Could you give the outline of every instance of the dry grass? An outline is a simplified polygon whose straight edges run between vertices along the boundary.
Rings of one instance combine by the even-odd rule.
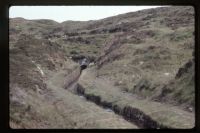
[[[186,16],[191,19],[189,22],[178,17],[177,20],[172,17],[173,22],[176,27],[177,28],[173,28],[169,25],[161,23],[161,21],[165,20],[165,16],[161,16],[157,15],[141,22],[149,22],[146,27],[143,27],[135,31],[130,35],[129,39],[123,38],[125,40],[121,47],[116,50],[111,52],[120,53],[124,55],[119,58],[112,61],[112,59],[107,63],[102,66],[98,71],[98,76],[104,78],[112,80],[115,84],[123,90],[134,93],[147,98],[156,96],[160,92],[162,92],[162,85],[167,84],[174,79],[180,67],[181,67],[192,58],[192,53],[194,50],[194,19],[190,16]],[[183,102],[181,103],[183,97],[190,97],[192,100],[194,95],[190,93],[194,91],[194,86],[188,89],[192,91],[183,91],[189,93],[184,93],[181,97],[173,99],[176,102],[180,104],[185,103]],[[173,8],[170,12],[174,12],[179,14],[183,14],[181,8],[185,9],[185,7],[181,7],[178,9]],[[146,80],[149,87],[145,89],[141,88],[140,84],[144,82]],[[141,42],[137,43],[131,39],[131,36],[134,36],[142,40]],[[188,8],[188,13],[192,13],[192,9]],[[172,95],[178,92],[172,91]],[[184,25],[178,21],[183,21]],[[187,87],[179,87],[183,89]],[[162,14],[162,12],[157,14]],[[171,15],[170,13],[167,15]]]
[[[26,102],[22,106],[14,104],[13,97],[12,95],[10,110],[11,108],[10,117],[10,124],[12,128],[24,128],[33,129],[38,128],[42,129],[57,128],[73,128],[77,129],[82,128],[86,129],[95,128],[136,128],[138,127],[128,122],[121,117],[116,115],[112,112],[108,112],[102,108],[97,106],[93,103],[88,102],[80,97],[77,96],[62,88],[65,80],[65,71],[61,70],[62,71],[51,73],[51,74],[45,83],[47,84],[47,89],[44,93],[43,91],[37,93],[31,90],[27,90],[20,88],[16,88],[16,91],[13,86],[11,91],[15,91],[15,98],[17,103]],[[20,95],[20,97],[17,97],[16,94]],[[21,98],[21,100],[17,99],[16,98]],[[17,90],[21,92],[17,92]]]
[[[86,101],[80,97],[76,96],[62,88],[66,78],[79,66],[68,57],[75,56],[85,56],[94,59],[98,58],[104,48],[109,46],[104,42],[110,42],[111,39],[123,31],[129,34],[121,39],[119,48],[109,51],[106,62],[97,72],[97,74],[91,72],[81,75],[86,78],[81,80],[81,84],[86,87],[86,93],[93,95],[99,95],[103,100],[115,103],[121,107],[128,105],[138,108],[162,124],[175,127],[186,128],[191,128],[194,124],[193,114],[178,109],[167,104],[163,104],[149,101],[164,92],[163,85],[169,83],[169,87],[176,88],[168,95],[164,98],[171,98],[175,101],[186,106],[194,103],[194,77],[187,73],[179,79],[173,80],[178,71],[188,60],[192,58],[192,52],[194,49],[194,12],[192,7],[165,7],[161,8],[153,9],[120,15],[96,21],[82,22],[65,22],[61,24],[48,20],[38,20],[34,21],[21,19],[11,19],[10,23],[10,42],[9,46],[10,52],[10,124],[11,128],[138,128],[111,112],[108,112],[92,103]],[[131,93],[136,94],[148,99],[144,100],[140,100],[133,98]],[[190,68],[189,73],[194,72],[194,68]],[[44,76],[38,68],[38,67],[44,72]],[[92,72],[97,70],[92,68]],[[170,84],[174,80],[174,85]],[[173,97],[178,98],[174,100]]]
[[[99,78],[95,77],[96,75],[94,72],[94,68],[90,68],[92,69],[84,71],[79,80],[79,84],[84,88],[85,88],[85,94],[95,95],[96,96],[100,96],[102,101],[105,101],[109,103],[112,103],[112,105],[117,105],[121,107],[123,110],[123,107],[128,106],[139,109],[140,110],[149,116],[160,124],[171,128],[193,128],[194,126],[194,114],[186,111],[181,110],[179,107],[170,105],[168,104],[164,104],[156,102],[149,101],[148,99],[140,99],[140,100],[134,95],[128,94],[130,93],[123,92],[118,88],[113,86],[111,81],[110,83],[107,79]]]

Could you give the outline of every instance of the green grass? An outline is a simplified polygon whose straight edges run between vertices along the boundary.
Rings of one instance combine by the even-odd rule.
[[[148,114],[151,118],[155,120],[159,123],[165,126],[173,128],[192,128],[194,123],[194,117],[192,113],[189,113],[185,111],[183,111],[177,107],[167,104],[162,104],[157,102],[153,102],[146,99],[140,100],[133,96],[128,95],[128,93],[123,93],[119,88],[112,86],[112,82],[109,82],[108,80],[92,77],[96,75],[95,74],[93,70],[94,68],[89,69],[91,70],[85,70],[79,80],[79,84],[84,88],[85,88],[85,95],[90,95],[99,96],[101,97],[101,101],[105,101],[109,103],[112,103],[112,105],[118,105],[122,110],[125,106],[129,106],[140,110],[146,114]],[[145,91],[146,94],[149,91]],[[182,115],[178,114],[180,113],[184,114]],[[150,90],[149,93],[151,93]]]

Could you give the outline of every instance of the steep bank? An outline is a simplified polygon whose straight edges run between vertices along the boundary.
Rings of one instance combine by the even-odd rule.
[[[163,104],[159,102],[154,102],[147,99],[140,99],[135,95],[125,92],[121,91],[120,88],[114,87],[111,82],[102,78],[95,77],[96,75],[92,69],[93,69],[95,68],[91,68],[91,69],[85,70],[81,76],[80,77],[78,83],[79,84],[76,90],[77,93],[82,95],[86,97],[88,100],[92,101],[98,105],[109,108],[113,110],[118,114],[125,117],[127,119],[128,119],[138,126],[142,128],[193,128],[194,126],[194,114],[190,112],[184,111],[180,108],[178,106],[174,106],[169,104]]]

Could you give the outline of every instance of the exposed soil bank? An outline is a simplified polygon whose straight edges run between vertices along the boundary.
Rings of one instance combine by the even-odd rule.
[[[123,108],[113,103],[108,102],[104,101],[102,101],[100,96],[98,96],[91,94],[87,94],[85,93],[85,89],[79,84],[78,83],[76,89],[75,87],[75,92],[79,95],[80,95],[84,96],[87,100],[91,101],[104,108],[108,108],[112,110],[117,114],[122,116],[127,120],[138,126],[142,128],[171,128],[163,125],[161,125],[150,117],[140,110],[139,109],[128,106],[123,107]]]

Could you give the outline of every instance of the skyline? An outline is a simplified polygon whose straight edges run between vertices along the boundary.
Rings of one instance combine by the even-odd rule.
[[[9,18],[12,18],[21,17],[25,19],[31,20],[38,19],[48,19],[56,21],[60,23],[66,21],[82,21],[97,20],[126,13],[131,12],[133,12],[145,9],[155,8],[160,7],[164,7],[162,6],[11,6],[9,10]]]

